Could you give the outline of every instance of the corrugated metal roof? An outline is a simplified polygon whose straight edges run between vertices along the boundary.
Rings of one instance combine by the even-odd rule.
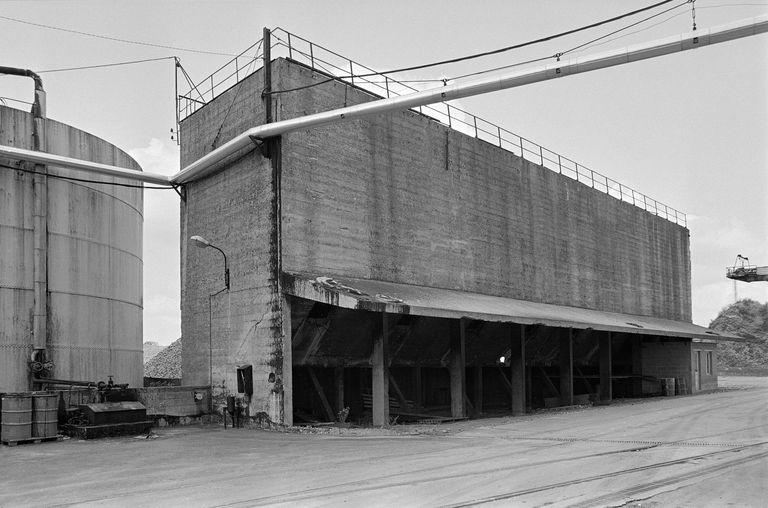
[[[582,329],[586,329],[639,334],[681,337],[709,340],[744,341],[740,337],[723,332],[719,332],[686,322],[643,316],[606,312],[567,306],[554,305],[461,291],[354,278],[332,278],[324,276],[283,273],[283,291],[290,295],[350,309],[447,318],[466,318],[479,320]]]

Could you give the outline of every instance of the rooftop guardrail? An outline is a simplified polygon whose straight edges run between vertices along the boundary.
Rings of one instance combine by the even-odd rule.
[[[458,131],[495,145],[528,161],[542,166],[679,225],[687,227],[687,218],[685,214],[625,185],[521,136],[448,103],[437,103],[412,109]],[[414,93],[421,90],[403,81],[392,78],[278,27],[272,30],[271,57],[275,58],[283,56],[364,90],[377,96],[386,98]],[[263,40],[259,40],[247,49],[197,84],[190,83],[190,90],[182,95],[177,94],[177,110],[179,122],[190,115],[221,93],[262,67]]]

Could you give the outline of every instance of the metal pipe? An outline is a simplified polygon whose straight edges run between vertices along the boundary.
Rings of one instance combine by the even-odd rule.
[[[563,62],[516,71],[459,84],[450,85],[415,93],[371,102],[254,127],[242,133],[220,147],[210,152],[171,177],[172,183],[183,184],[202,177],[222,167],[223,163],[231,157],[241,155],[252,148],[254,142],[293,131],[315,127],[339,121],[347,120],[472,96],[629,63],[768,32],[768,14],[727,25],[723,25],[707,30],[701,30],[591,56],[571,59],[567,62]]]
[[[32,216],[33,220],[33,260],[32,267],[33,285],[32,340],[33,351],[42,351],[45,356],[47,334],[48,303],[47,268],[48,253],[47,230],[48,200],[47,169],[42,163],[35,166],[35,173],[32,180],[33,204]],[[42,151],[45,144],[44,134],[45,130],[46,98],[42,80],[39,75],[28,69],[0,66],[0,74],[14,75],[31,78],[34,83],[34,100],[31,111],[33,116],[32,133],[32,148],[36,151]]]
[[[171,182],[168,176],[155,173],[151,173],[83,160],[39,151],[35,151],[0,145],[0,155],[15,159],[79,170],[142,182],[170,186]]]
[[[45,118],[46,114],[46,95],[43,86],[42,80],[40,76],[34,72],[28,69],[14,68],[10,67],[0,66],[0,74],[4,74],[22,76],[33,79],[35,88],[35,96],[32,109],[32,114],[36,117]]]

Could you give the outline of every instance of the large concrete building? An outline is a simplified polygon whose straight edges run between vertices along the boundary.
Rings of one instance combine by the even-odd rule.
[[[509,150],[464,133],[419,112],[406,110],[287,133],[279,138],[255,140],[261,147],[232,157],[220,171],[187,184],[181,210],[183,383],[213,386],[214,398],[243,392],[251,414],[266,412],[273,421],[332,420],[348,406],[351,418],[386,425],[392,411],[403,417],[444,414],[455,417],[499,411],[525,412],[527,408],[636,395],[659,390],[658,379],[675,378],[690,392],[716,387],[714,332],[691,324],[691,291],[688,229],[676,221],[619,199],[597,186],[552,171]],[[289,58],[270,61],[271,81],[262,68],[216,96],[181,121],[182,168],[253,126],[378,99],[374,94]],[[224,290],[223,261],[217,251],[192,248],[187,239],[198,234],[227,254],[232,286]],[[263,97],[263,89],[285,90],[315,85],[290,93]]]

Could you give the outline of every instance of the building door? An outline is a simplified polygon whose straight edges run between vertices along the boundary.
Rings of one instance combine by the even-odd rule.
[[[694,386],[696,391],[701,391],[701,351],[695,351],[694,368]]]

